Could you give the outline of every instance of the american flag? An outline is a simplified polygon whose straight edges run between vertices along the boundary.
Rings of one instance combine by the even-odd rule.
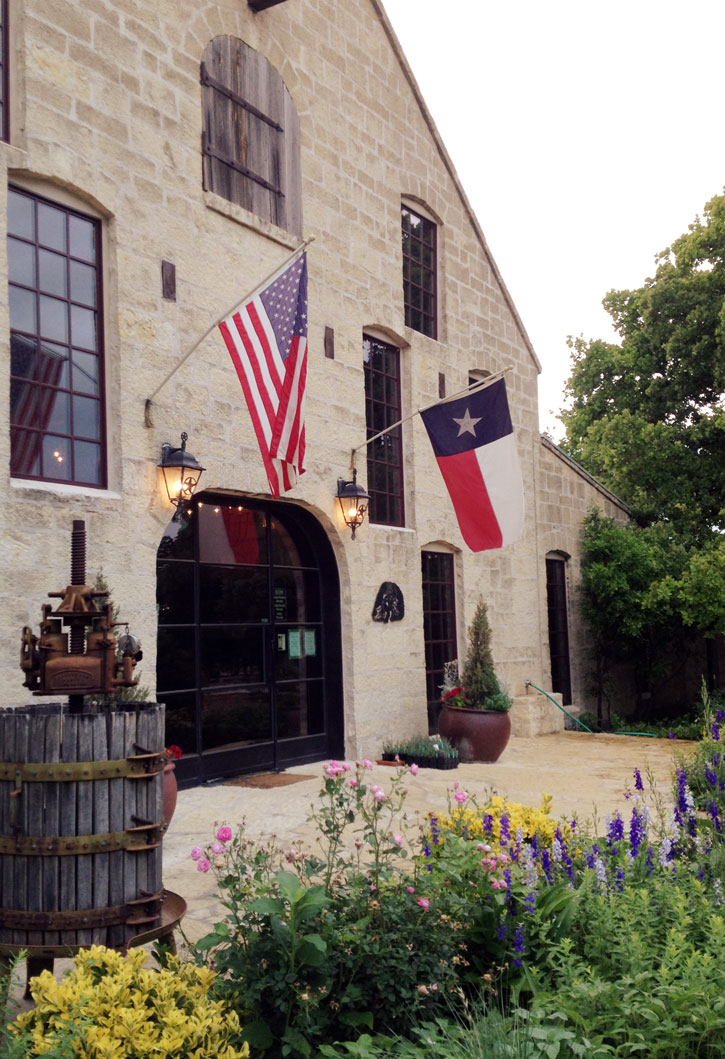
[[[304,251],[267,283],[263,289],[247,299],[218,325],[236,369],[253,423],[272,494],[276,497],[291,488],[305,469],[305,434],[304,413],[307,360],[307,263]]]

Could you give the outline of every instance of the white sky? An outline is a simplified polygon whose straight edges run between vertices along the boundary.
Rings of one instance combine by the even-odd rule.
[[[559,438],[562,429],[554,417],[563,404],[563,387],[570,368],[567,334],[616,340],[601,302],[608,290],[638,287],[655,271],[654,257],[681,234],[725,184],[725,0],[382,0],[543,367],[539,380],[541,427]]]

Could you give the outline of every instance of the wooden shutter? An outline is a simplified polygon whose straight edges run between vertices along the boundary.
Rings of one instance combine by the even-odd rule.
[[[302,234],[299,153],[299,124],[295,108],[279,74],[264,57],[236,38],[221,36],[214,39],[205,50],[201,70],[203,118],[203,173],[204,187],[254,213],[259,217],[296,234]]]

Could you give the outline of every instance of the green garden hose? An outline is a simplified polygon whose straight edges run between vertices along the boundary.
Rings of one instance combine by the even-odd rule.
[[[544,695],[559,709],[566,714],[569,718],[586,731],[591,734],[595,734],[591,730],[578,719],[571,714],[562,706],[548,693],[529,680],[526,680],[526,687],[532,687],[539,692]]]
[[[544,695],[573,721],[583,729],[591,734],[596,734],[576,717],[571,714],[552,697],[552,696],[529,680],[526,680],[526,687],[532,687],[539,692]],[[659,738],[656,734],[652,733],[633,732],[623,731],[617,731],[609,734],[614,734],[645,737],[652,738]]]

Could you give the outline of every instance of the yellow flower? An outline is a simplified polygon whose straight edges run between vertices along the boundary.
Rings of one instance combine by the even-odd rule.
[[[31,981],[31,990],[36,1003],[35,1009],[20,1016],[10,1028],[15,1037],[23,1040],[27,1059],[54,1053],[63,1045],[70,1046],[76,1059],[136,1059],[152,1055],[156,1059],[242,1059],[249,1054],[248,1046],[230,1043],[241,1033],[237,1014],[226,1010],[222,1002],[210,999],[209,992],[215,977],[212,971],[171,960],[169,967],[156,971],[144,970],[145,952],[137,948],[125,956],[98,945],[79,952],[73,969],[59,984],[48,971]]]

